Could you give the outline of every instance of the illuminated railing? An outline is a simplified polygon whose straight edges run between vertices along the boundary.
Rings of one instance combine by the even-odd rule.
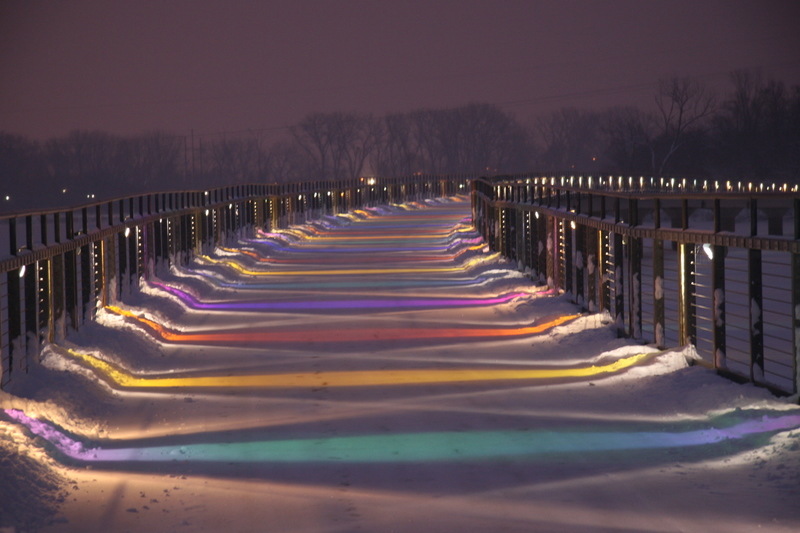
[[[570,295],[575,302],[592,312],[608,312],[619,334],[663,347],[694,344],[702,361],[731,377],[752,381],[782,393],[797,394],[800,377],[800,193],[797,185],[655,178],[528,175],[476,180],[473,184],[473,217],[475,226],[494,250],[515,261],[535,279]]]
[[[278,185],[263,184],[142,195],[89,204],[70,209],[22,213],[0,217],[0,386],[5,386],[15,374],[25,372],[45,341],[57,341],[95,315],[97,309],[120,301],[150,275],[243,238],[258,238],[260,232],[372,205],[408,201],[472,191],[474,224],[488,243],[537,280],[572,296],[574,301],[591,312],[607,312],[620,334],[663,347],[693,344],[702,360],[725,374],[749,380],[781,392],[797,394],[800,381],[800,192],[797,185],[664,178],[521,175],[489,179],[423,175],[398,178],[367,178],[342,182],[320,181]]]
[[[395,178],[361,178],[343,181],[310,181],[301,183],[240,185],[207,190],[154,193],[92,203],[67,209],[0,215],[0,387],[6,386],[14,375],[27,372],[30,361],[39,355],[42,344],[62,339],[69,329],[76,329],[95,316],[97,309],[113,304],[138,287],[140,280],[173,264],[184,264],[193,257],[244,238],[254,238],[258,230],[268,231],[328,215],[380,204],[411,201],[468,192],[470,184],[466,176],[415,175]]]

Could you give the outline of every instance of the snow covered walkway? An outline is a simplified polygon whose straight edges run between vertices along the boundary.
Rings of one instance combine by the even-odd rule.
[[[389,532],[582,531],[705,532],[796,531],[800,529],[800,407],[751,386],[733,384],[698,366],[688,366],[691,351],[665,351],[617,339],[601,315],[584,315],[566,299],[537,286],[487,249],[470,226],[468,199],[455,199],[366,210],[243,241],[143,286],[140,293],[102,311],[99,320],[44,353],[42,367],[0,397],[0,522],[0,527],[60,532],[117,531]]]

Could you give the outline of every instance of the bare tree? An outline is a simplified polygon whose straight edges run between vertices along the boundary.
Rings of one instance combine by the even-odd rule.
[[[800,86],[789,90],[782,83],[772,80],[764,81],[758,70],[740,70],[732,73],[733,93],[723,102],[721,111],[715,118],[716,160],[717,168],[729,176],[782,178],[795,181],[800,168]]]
[[[308,158],[297,144],[297,143],[284,140],[275,143],[270,147],[269,163],[265,173],[269,182],[289,182],[300,181],[304,179],[308,179],[313,173],[309,167],[309,163]]]
[[[419,153],[419,144],[413,130],[410,114],[406,113],[396,113],[385,116],[382,120],[380,132],[380,141],[373,152],[371,163],[373,170],[380,175],[400,176],[413,174],[423,167],[422,159]]]
[[[614,172],[629,173],[646,173],[652,171],[651,145],[654,133],[654,116],[634,107],[616,107],[606,111],[600,119],[605,148],[605,157],[610,168],[606,169]]]
[[[541,147],[539,158],[539,163],[544,169],[572,170],[580,172],[593,171],[597,169],[599,157],[602,152],[600,120],[597,113],[574,108],[562,108],[536,121],[535,128]]]
[[[367,160],[376,147],[379,130],[371,116],[352,113],[312,113],[291,130],[294,140],[309,159],[310,168],[316,178],[339,179],[352,178],[360,175]]]
[[[259,175],[259,159],[260,155],[258,142],[255,137],[246,137],[242,138],[224,138],[216,140],[211,144],[210,153],[211,172],[216,175],[219,181],[229,183],[246,183],[258,181]]]
[[[651,145],[651,163],[653,172],[657,175],[663,175],[676,152],[691,138],[692,132],[703,129],[716,108],[716,96],[697,81],[687,77],[674,77],[659,81],[659,88],[655,98],[657,111],[655,116],[656,126],[656,136]]]

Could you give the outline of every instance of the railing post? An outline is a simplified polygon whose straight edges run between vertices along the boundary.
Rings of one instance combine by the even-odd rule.
[[[800,254],[792,254],[791,258],[792,272],[792,306],[793,344],[794,386],[793,391],[796,396],[800,391]],[[798,216],[796,211],[796,217]]]
[[[24,344],[21,338],[22,332],[22,322],[20,284],[19,270],[12,270],[7,273],[8,313],[8,353],[7,366],[3,370],[3,375],[4,381],[8,382],[14,374],[16,369],[16,359],[18,354],[24,353]]]
[[[49,305],[51,317],[50,320],[50,342],[57,342],[62,340],[65,334],[64,313],[64,256],[61,254],[53,257],[50,263],[50,270],[51,284],[52,288],[49,292]]]
[[[92,296],[91,257],[91,243],[80,247],[80,261],[81,283],[81,305],[82,307],[81,322],[93,319],[95,315]]]
[[[37,333],[38,341],[40,345],[49,340],[50,321],[51,311],[49,306],[50,278],[50,260],[38,260],[37,287],[38,314],[37,317]]]
[[[77,291],[76,253],[73,249],[64,253],[64,284],[65,308],[68,321],[66,325],[74,329],[78,327],[78,319],[77,306],[78,304]]]
[[[725,289],[725,255],[728,249],[723,246],[714,246],[712,250],[712,271],[713,341],[714,351],[713,355],[715,368],[720,369],[725,369],[727,365],[726,358],[726,325],[725,302],[726,298]]]
[[[121,232],[116,235],[118,254],[118,264],[116,264],[118,284],[116,298],[123,298],[129,294],[129,279],[130,274],[129,269],[127,237]]]
[[[695,277],[694,273],[695,255],[694,244],[679,243],[679,261],[680,291],[679,298],[680,302],[679,315],[679,335],[683,346],[695,343],[695,330],[694,309],[695,305],[694,288]]]
[[[25,218],[25,233],[26,243],[25,245],[27,250],[33,250],[33,227],[32,222],[33,216],[28,214]]]
[[[662,348],[666,348],[665,334],[666,322],[664,285],[665,281],[664,262],[664,241],[660,239],[653,239],[653,282],[654,306],[654,341],[657,347]]]
[[[10,217],[8,223],[9,221],[9,251],[12,256],[18,255],[17,232],[17,221],[16,217]]]
[[[515,219],[515,258],[518,264],[523,270],[527,266],[527,257],[525,244],[526,240],[526,234],[525,213],[518,204],[514,209]]]
[[[585,238],[586,228],[582,225],[577,225],[575,231],[575,257],[574,261],[575,269],[575,299],[577,304],[583,308],[585,305],[584,288],[585,280],[584,259],[586,255]]]
[[[748,253],[749,316],[750,320],[750,380],[756,383],[764,383],[764,359],[763,330],[762,273],[761,250],[750,248]],[[758,207],[756,198],[751,197],[749,201],[750,221],[750,236],[756,236],[758,232]]]
[[[763,331],[762,274],[761,250],[751,249],[748,252],[748,269],[750,330],[751,341],[750,343],[751,353],[750,378],[754,383],[764,383],[764,356]]]
[[[585,228],[586,269],[587,275],[586,299],[587,309],[591,312],[598,312],[598,297],[597,293],[598,287],[598,281],[601,275],[598,258],[599,249],[598,236],[598,230],[591,228]]]
[[[558,289],[558,278],[557,241],[558,237],[556,229],[557,223],[554,217],[550,216],[546,216],[546,229],[545,233],[546,249],[546,278],[548,287],[554,289]]]
[[[628,301],[630,309],[629,320],[629,332],[630,336],[637,339],[642,337],[642,327],[641,280],[642,278],[641,269],[643,250],[643,244],[640,238],[630,236],[628,239],[629,243],[628,264],[628,270],[630,274],[630,281],[628,285],[628,289],[630,293]],[[629,201],[629,227],[636,227],[639,223],[638,200],[631,198]]]
[[[624,277],[626,273],[625,265],[623,236],[619,233],[613,233],[614,278],[614,291],[615,295],[614,304],[615,310],[614,321],[618,336],[625,336],[626,332],[625,321],[625,288]],[[616,203],[618,207],[618,198]],[[615,212],[619,213],[618,209]]]
[[[792,310],[793,318],[792,323],[793,327],[794,373],[794,395],[800,394],[800,254],[793,253],[791,257],[792,285]],[[800,241],[800,198],[796,198],[793,202],[794,234],[795,241]]]
[[[560,228],[563,233],[564,247],[563,254],[564,252],[564,291],[573,295],[573,301],[575,297],[574,280],[574,274],[573,270],[574,266],[574,252],[575,248],[574,241],[574,231],[571,224],[565,218],[560,221]]]
[[[37,329],[38,319],[38,264],[32,263],[26,267],[24,278],[25,323],[25,336],[23,341],[25,346],[24,358],[22,362],[22,368],[27,374],[29,367],[29,358],[34,353],[38,353],[39,349],[38,341],[39,337]]]

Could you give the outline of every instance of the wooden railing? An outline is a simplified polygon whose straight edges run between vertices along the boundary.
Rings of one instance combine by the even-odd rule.
[[[694,345],[701,361],[730,377],[754,382],[781,393],[797,395],[800,378],[800,196],[797,185],[616,177],[575,177],[528,175],[474,180],[473,185],[473,216],[475,225],[493,248],[516,262],[536,280],[564,292],[589,312],[606,312],[620,334],[662,347]]]
[[[117,301],[138,288],[140,280],[173,264],[185,264],[196,253],[208,252],[219,244],[232,244],[238,237],[251,235],[256,228],[275,228],[371,205],[416,200],[469,192],[469,179],[463,176],[417,175],[397,178],[361,178],[345,181],[315,181],[276,185],[260,184],[235,186],[206,190],[169,192],[140,195],[83,205],[68,209],[18,213],[0,217],[0,389],[27,372],[30,365],[38,356],[44,343],[62,339],[70,329],[76,329],[95,316],[98,308]]]

